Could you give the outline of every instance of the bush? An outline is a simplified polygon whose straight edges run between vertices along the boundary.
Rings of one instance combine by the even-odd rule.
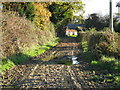
[[[29,21],[24,18],[20,17],[17,16],[17,14],[16,16],[14,12],[3,12],[3,19],[2,23],[3,22],[2,26],[3,34],[3,48],[2,46],[3,50],[4,56],[9,56],[14,54],[19,53],[24,49],[25,49],[37,44],[38,43],[37,38],[37,34],[35,33],[35,29],[33,24]]]
[[[91,61],[91,64],[100,68],[109,70],[120,71],[120,62],[116,59],[114,57],[102,56],[99,61],[94,61],[96,60]]]
[[[31,47],[38,45],[42,45],[47,43],[53,40],[54,40],[55,36],[55,30],[53,25],[51,24],[50,30],[41,30],[38,28],[32,23],[28,20],[27,21],[24,17],[20,17],[13,12],[3,12],[3,19],[2,23],[3,22],[2,26],[3,32],[3,43],[4,41],[3,46],[3,52],[4,56],[9,56],[13,55],[17,53],[19,53]]]
[[[3,39],[2,44],[3,56],[7,59],[2,59],[4,60],[2,61],[7,63],[3,65],[3,69],[6,69],[10,67],[6,67],[6,65],[11,67],[13,64],[10,63],[19,64],[26,61],[30,59],[31,56],[35,56],[36,55],[41,54],[41,52],[43,52],[48,49],[48,46],[45,47],[45,49],[40,49],[41,46],[47,44],[45,45],[49,44],[50,41],[51,43],[51,44],[55,44],[56,42],[54,43],[55,39],[56,39],[55,35],[54,26],[55,25],[51,24],[50,30],[41,30],[28,20],[24,17],[19,17],[17,13],[16,12],[6,11],[8,12],[3,12],[2,18],[2,23]],[[35,51],[37,46],[38,46],[37,51]],[[30,52],[28,53],[25,52],[29,51],[30,49]],[[34,55],[31,55],[32,54]],[[9,61],[6,61],[7,60]]]
[[[103,53],[103,55],[114,56],[117,58],[119,58],[120,56],[120,49],[119,47],[120,43],[119,34],[114,32],[114,33],[110,31],[98,32],[94,31],[91,31],[87,32],[80,32],[78,36],[78,39],[82,42],[83,42],[87,41],[88,45],[88,51],[91,51],[92,53],[96,53],[101,56]]]
[[[17,11],[18,12],[20,16],[24,16],[28,19],[32,21],[34,20],[34,6],[32,2],[4,2],[3,5],[4,8],[3,9],[4,11],[8,10],[13,11]]]

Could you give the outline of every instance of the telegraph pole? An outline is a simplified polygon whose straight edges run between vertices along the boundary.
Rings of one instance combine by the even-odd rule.
[[[109,27],[112,31],[113,32],[114,31],[113,24],[113,17],[112,4],[112,0],[110,0],[110,11],[109,9],[110,13],[110,18]]]

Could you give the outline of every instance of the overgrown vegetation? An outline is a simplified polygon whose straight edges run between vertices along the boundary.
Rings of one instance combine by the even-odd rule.
[[[56,31],[58,36],[64,35],[63,34],[63,33],[66,27],[65,26],[71,21],[74,16],[74,12],[78,12],[78,8],[83,14],[83,5],[81,1],[82,0],[79,0],[79,3],[73,2],[36,2],[3,2],[3,8],[2,12],[3,16],[2,15],[3,20],[2,21],[3,41],[2,46],[4,59],[3,60],[3,70],[7,69],[7,68],[12,66],[16,64],[20,64],[22,62],[29,60],[29,59],[31,56],[35,56],[42,53],[46,50],[55,45],[54,41],[56,40]]]
[[[42,26],[37,26],[36,22],[35,24],[36,19],[36,15],[35,10],[37,6],[32,3],[26,3],[28,2],[22,3],[3,3],[4,7],[4,9],[2,13],[2,23],[3,39],[2,46],[3,54],[4,58],[3,59],[2,70],[5,70],[17,64],[20,64],[27,61],[28,60],[32,57],[40,54],[49,49],[53,46],[58,42],[58,39],[56,37],[54,25],[50,20],[48,14],[47,12],[51,13],[45,8],[47,4],[43,3],[37,3],[38,5],[42,5],[39,10],[39,7],[38,6],[38,11],[43,12],[41,11],[41,7],[43,11],[44,8],[45,13],[40,14],[39,16],[46,16],[42,18],[40,17],[38,18],[42,19],[47,18],[47,20],[45,19],[44,24],[43,22]],[[31,15],[34,15],[34,17],[29,16]],[[23,10],[23,12],[22,14],[22,11],[19,10]],[[26,9],[24,10],[22,9]],[[13,7],[14,6],[16,7]],[[29,7],[26,7],[27,6]],[[33,11],[35,12],[32,12]]]
[[[104,29],[105,27],[109,27],[109,22],[110,18],[109,15],[103,16],[102,16],[96,13],[92,13],[94,14],[90,14],[86,20],[85,18],[85,22],[86,28],[96,28],[97,31],[100,31]],[[113,23],[114,29],[115,31],[120,33],[120,23],[117,17],[115,17],[114,16],[113,21],[114,25]]]
[[[15,65],[27,62],[31,57],[39,55],[42,53],[43,53],[47,50],[54,46],[58,43],[58,39],[57,39],[53,41],[43,45],[42,46],[38,45],[35,47],[35,46],[31,48],[29,48],[29,49],[15,55],[13,55],[3,59],[2,67],[2,71],[10,68]]]
[[[101,32],[96,32],[91,31],[91,32],[88,33],[88,32],[81,33],[82,38],[80,38],[82,42],[83,53],[83,57],[84,56],[86,60],[90,60],[92,64],[95,64],[102,68],[107,69],[111,69],[111,71],[114,67],[114,70],[120,70],[119,63],[120,65],[120,62],[118,61],[120,57],[119,54],[120,53],[119,46],[119,37],[117,33],[113,33],[109,31]],[[87,34],[87,38],[86,36]],[[103,66],[100,66],[101,65]]]
[[[119,40],[120,42],[119,35],[119,34],[115,32],[112,33],[110,30],[106,30],[99,32],[98,32],[95,30],[90,30],[92,31],[83,32],[79,33],[78,39],[81,41],[83,52],[82,55],[85,60],[89,61],[89,62],[93,67],[100,68],[102,70],[107,70],[109,72],[115,72],[115,74],[111,74],[110,79],[108,78],[107,79],[103,77],[109,77],[107,76],[109,75],[104,76],[106,75],[100,76],[101,75],[96,75],[90,78],[98,82],[107,82],[111,81],[114,82],[115,86],[114,84],[115,87],[120,87],[119,81],[120,79],[120,74],[117,72],[120,72],[120,60],[119,62],[120,58],[120,51],[119,44],[120,46]],[[116,74],[117,73],[119,74]]]
[[[120,74],[107,74],[105,75],[97,75],[91,76],[91,79],[95,82],[104,82],[105,84],[105,82],[109,83],[114,82],[114,84],[108,88],[112,88],[116,87],[120,88]]]

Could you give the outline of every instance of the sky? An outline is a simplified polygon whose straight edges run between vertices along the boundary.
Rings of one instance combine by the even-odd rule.
[[[103,15],[108,15],[109,13],[109,1],[111,0],[82,0],[85,5],[86,3],[85,10],[86,11],[84,15],[86,18],[88,15],[89,14],[96,13],[100,13],[98,14],[105,16]],[[120,1],[120,0],[112,0],[113,4],[113,13],[117,13],[118,11],[118,7],[116,7],[116,3]]]

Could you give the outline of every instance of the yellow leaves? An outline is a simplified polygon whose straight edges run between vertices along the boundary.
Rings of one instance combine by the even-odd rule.
[[[51,12],[46,8],[48,4],[49,6],[49,3],[34,3],[35,12],[34,10],[34,12],[35,16],[34,21],[37,26],[42,27],[42,28],[48,26],[45,24],[49,24],[48,21],[50,22]]]

